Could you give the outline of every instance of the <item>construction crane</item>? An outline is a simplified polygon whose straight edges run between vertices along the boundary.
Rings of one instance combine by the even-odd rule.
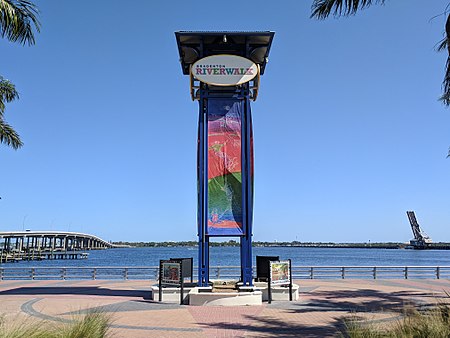
[[[432,239],[421,229],[416,219],[414,211],[407,211],[407,215],[411,226],[414,238],[414,239],[410,240],[411,247],[412,245],[414,249],[423,249],[427,247],[431,242],[432,244]]]

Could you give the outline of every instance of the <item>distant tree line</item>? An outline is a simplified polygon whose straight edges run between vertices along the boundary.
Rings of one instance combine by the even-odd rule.
[[[132,242],[121,241],[117,242],[112,242],[113,244],[122,245],[127,245],[135,247],[193,247],[198,245],[198,241],[179,241],[175,242],[175,241],[151,242]],[[239,246],[239,242],[234,240],[230,240],[225,242],[210,242],[210,246],[220,247],[223,246]]]
[[[290,241],[292,242],[284,241],[280,242],[276,241],[254,241],[252,244],[253,247],[310,247],[333,248],[379,248],[394,249],[403,248],[410,243],[392,242],[345,243],[323,242],[310,242]],[[199,243],[196,241],[180,241],[176,242],[174,241],[152,242],[131,242],[119,241],[112,244],[127,245],[134,247],[196,247]],[[210,247],[239,247],[239,241],[233,240],[227,240],[229,241],[215,242],[210,242]],[[440,243],[441,245],[445,245],[447,243]]]

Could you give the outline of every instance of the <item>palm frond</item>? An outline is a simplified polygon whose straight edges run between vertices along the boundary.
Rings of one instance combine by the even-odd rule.
[[[38,32],[40,32],[40,23],[38,19],[39,11],[36,5],[27,0],[0,0],[0,36],[14,42],[18,42],[22,44],[27,43],[32,46],[35,42],[34,33],[34,29]]]
[[[448,49],[447,45],[448,45],[447,37],[445,37],[435,45],[435,49],[437,52],[441,52]]]
[[[442,88],[443,92],[440,98],[440,99],[446,106],[450,106],[450,57],[448,57],[446,62],[444,79],[442,84]]]
[[[0,144],[6,144],[6,145],[11,147],[16,150],[23,146],[23,144],[17,132],[9,125],[2,119],[0,119]]]
[[[450,42],[450,13],[447,18],[445,29],[446,33],[446,38],[445,36],[447,51],[448,51],[448,55],[445,67],[445,72],[444,79],[442,84],[442,88],[443,92],[440,98],[440,99],[444,104],[446,106],[450,106]]]
[[[16,89],[14,84],[0,76],[0,118],[3,114],[5,109],[5,103],[10,102],[14,100],[19,98],[19,94]]]
[[[374,4],[384,4],[385,0],[314,0],[312,6],[312,11],[311,18],[324,19],[331,15],[338,17],[341,16],[345,16],[354,15],[357,11],[368,7]]]

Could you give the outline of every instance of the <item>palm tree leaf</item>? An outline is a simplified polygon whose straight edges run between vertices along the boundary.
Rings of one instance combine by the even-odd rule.
[[[0,0],[0,36],[8,39],[13,42],[18,42],[22,44],[28,43],[30,45],[35,44],[34,33],[34,29],[38,32],[40,32],[40,23],[37,17],[39,13],[38,9],[35,4],[27,0]]]
[[[17,132],[9,125],[2,119],[0,119],[0,143],[11,147],[16,150],[23,146],[23,144]]]
[[[440,98],[440,99],[446,106],[450,106],[450,57],[448,57],[446,62],[444,79],[442,84],[442,88],[443,92]]]
[[[445,67],[445,74],[444,79],[442,84],[442,88],[443,92],[440,98],[440,99],[446,106],[450,106],[450,13],[447,18],[445,29],[446,31],[446,38],[445,36],[447,51],[448,51],[448,55]]]
[[[447,50],[448,46],[447,48],[447,37],[445,37],[435,45],[435,49],[437,52],[441,52],[442,51]]]
[[[5,109],[5,103],[10,102],[14,100],[19,98],[19,94],[16,89],[14,84],[0,76],[0,118],[3,114]]]
[[[337,17],[340,16],[345,16],[354,15],[357,11],[368,7],[374,4],[384,4],[385,0],[314,0],[312,6],[312,11],[311,18],[324,19],[331,15],[331,14]]]

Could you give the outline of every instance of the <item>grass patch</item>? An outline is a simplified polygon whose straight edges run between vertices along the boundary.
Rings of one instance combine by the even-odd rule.
[[[111,319],[107,314],[100,312],[91,312],[84,315],[77,316],[71,323],[62,323],[58,324],[46,321],[32,322],[27,321],[21,322],[6,323],[4,317],[0,319],[0,338],[102,338],[108,336]]]
[[[352,319],[345,321],[345,332],[341,334],[341,337],[360,338],[379,338],[383,337],[392,338],[445,338],[450,337],[450,306],[442,303],[436,306],[426,310],[419,311],[413,308],[404,310],[402,319],[392,323],[377,324],[373,324],[369,321],[363,321]]]

